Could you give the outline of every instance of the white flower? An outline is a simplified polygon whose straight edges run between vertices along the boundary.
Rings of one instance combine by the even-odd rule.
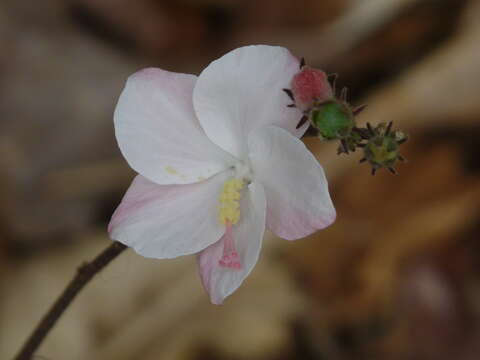
[[[288,88],[293,77],[299,70],[299,61],[284,48],[259,45],[236,49],[210,64],[199,76],[173,73],[158,69],[145,69],[131,76],[119,100],[114,117],[116,135],[120,149],[132,168],[140,174],[134,180],[114,214],[109,226],[111,238],[133,248],[142,256],[162,259],[197,253],[202,281],[214,304],[219,304],[238,288],[257,262],[266,226],[279,237],[291,240],[301,238],[334,222],[335,212],[328,191],[328,185],[321,166],[298,138],[305,132],[306,126],[294,129],[302,115],[298,109],[288,108],[289,100],[281,89]]]

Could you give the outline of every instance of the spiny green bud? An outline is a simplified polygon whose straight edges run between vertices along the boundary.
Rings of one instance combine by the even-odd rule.
[[[391,137],[385,137],[377,136],[369,141],[366,145],[364,149],[366,157],[374,164],[381,166],[389,167],[393,166],[398,156],[398,145],[396,141]]]
[[[402,156],[399,153],[399,146],[408,139],[402,131],[391,131],[392,122],[391,121],[388,125],[384,123],[380,123],[377,127],[373,128],[367,123],[367,127],[370,134],[370,138],[364,147],[364,157],[360,162],[367,161],[372,165],[372,174],[374,174],[378,169],[383,167],[388,168],[394,175],[396,172],[394,168],[395,163],[399,160],[404,160]]]
[[[331,101],[320,104],[314,107],[310,113],[310,119],[311,123],[318,131],[320,138],[327,140],[338,140],[346,138],[348,136],[355,125],[353,115],[349,107],[342,103],[337,101]]]

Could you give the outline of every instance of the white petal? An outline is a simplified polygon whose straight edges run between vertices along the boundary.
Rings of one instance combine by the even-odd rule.
[[[119,146],[124,156],[132,168],[149,179],[159,184],[182,184],[196,182],[209,177],[228,167],[227,163],[230,156],[208,139],[195,116],[192,101],[192,95],[196,77],[192,75],[173,73],[158,69],[150,68],[138,72],[130,76],[117,104],[114,117],[115,131]]]
[[[239,270],[222,267],[218,265],[223,253],[223,238],[200,253],[198,257],[199,268],[202,281],[204,287],[210,296],[212,303],[217,304],[221,304],[225,298],[235,291],[249,274],[257,262],[261,248],[262,241],[265,229],[265,219],[266,207],[265,196],[263,188],[260,183],[253,183],[249,185],[248,190],[242,197],[240,204],[241,217],[239,221],[233,228],[236,245],[243,267]]]
[[[250,157],[254,173],[255,180],[259,180],[264,185],[267,202],[267,227],[273,231],[277,236],[290,240],[301,238],[328,226],[335,220],[336,214],[329,194],[327,181],[321,166],[301,141],[282,129],[272,126],[268,126],[251,133],[249,139]]]
[[[196,253],[220,239],[226,229],[218,222],[218,212],[219,196],[223,183],[230,175],[225,171],[213,177],[200,183],[181,185],[159,185],[152,182],[140,175],[136,177],[112,217],[109,227],[109,231],[111,238],[133,248],[137,253],[150,258],[172,258],[182,255]]]
[[[223,149],[240,158],[244,158],[247,150],[246,140],[250,131],[257,127],[272,124],[283,128],[298,136],[302,136],[308,126],[307,124],[300,129],[295,129],[303,114],[297,109],[286,107],[292,102],[281,89],[290,87],[290,83],[293,77],[299,70],[299,61],[286,48],[262,45],[256,45],[239,48],[228,53],[219,59],[211,63],[200,75],[195,86],[193,98],[194,105],[197,116],[208,137]]]

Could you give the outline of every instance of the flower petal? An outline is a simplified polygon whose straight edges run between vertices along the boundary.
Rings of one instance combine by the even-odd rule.
[[[231,175],[227,172],[223,172],[209,179],[195,184],[179,185],[159,185],[139,175],[135,178],[119,206],[114,213],[109,226],[109,231],[111,238],[133,248],[137,253],[150,258],[172,258],[182,255],[196,253],[219,240],[226,229],[218,222],[218,197],[224,181]]]
[[[255,179],[261,182],[264,187],[267,201],[267,227],[278,236],[288,240],[298,239],[330,225],[335,219],[336,213],[329,194],[327,181],[321,166],[301,141],[282,129],[274,126],[268,126],[251,133],[249,139],[250,158],[252,163]]]
[[[242,197],[240,202],[241,216],[239,221],[233,228],[237,251],[240,257],[242,265],[241,269],[232,269],[219,266],[219,261],[222,257],[224,242],[224,236],[222,239],[201,252],[198,257],[199,268],[202,281],[204,287],[210,296],[212,303],[217,304],[221,304],[225,298],[234,292],[241,284],[251,271],[258,260],[265,228],[266,203],[264,191],[262,185],[258,183],[253,183],[249,185],[248,190]]]
[[[173,73],[149,67],[130,76],[120,97],[114,114],[115,132],[119,146],[124,156],[132,168],[149,179],[159,184],[183,184],[196,182],[209,177],[228,167],[227,163],[231,157],[208,139],[197,120],[193,110],[192,95],[196,77],[192,75]]]
[[[225,150],[242,159],[247,153],[246,138],[251,130],[262,125],[275,125],[283,128],[298,136],[302,136],[309,124],[299,129],[295,129],[303,114],[297,109],[286,107],[292,102],[282,89],[289,88],[293,77],[299,70],[299,61],[287,49],[280,47],[260,45],[239,48],[228,53],[219,59],[213,62],[200,74],[194,90],[193,99],[196,114],[203,128],[210,139]]]

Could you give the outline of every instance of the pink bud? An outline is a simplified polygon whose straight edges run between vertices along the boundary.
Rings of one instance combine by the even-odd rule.
[[[331,86],[328,81],[327,76],[323,71],[305,66],[300,72],[295,75],[292,81],[292,91],[295,101],[296,107],[303,111],[308,110],[312,107],[315,101],[322,102],[332,98],[334,94]]]

